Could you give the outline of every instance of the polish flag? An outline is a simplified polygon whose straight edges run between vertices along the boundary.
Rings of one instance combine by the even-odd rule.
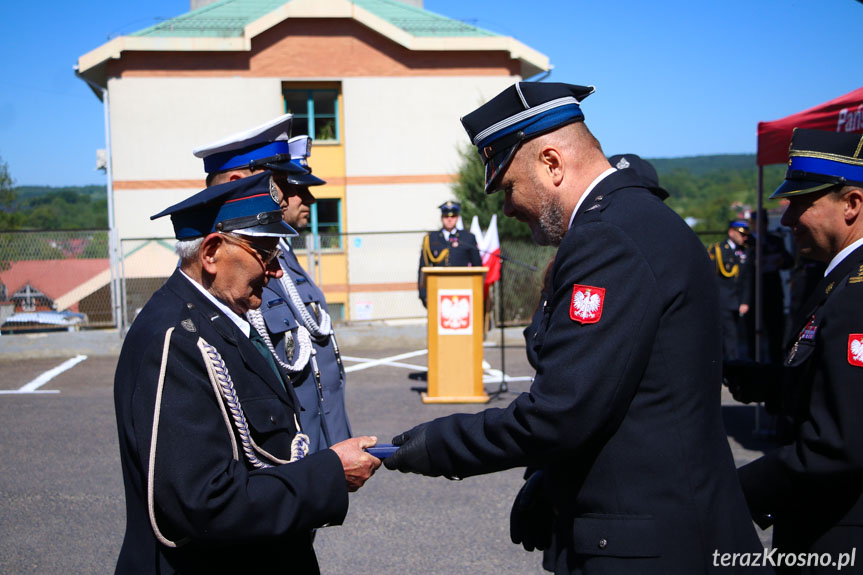
[[[484,288],[486,299],[488,296],[488,290],[491,285],[500,279],[501,266],[500,253],[500,246],[497,228],[497,215],[493,214],[489,227],[484,235],[483,234],[476,214],[473,218],[470,231],[476,238],[483,266],[490,268],[485,277]]]

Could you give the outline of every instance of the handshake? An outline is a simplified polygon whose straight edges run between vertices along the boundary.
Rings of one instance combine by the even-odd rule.
[[[771,407],[775,404],[782,373],[782,367],[745,360],[734,360],[723,362],[723,384],[728,388],[735,400],[746,404],[754,402],[763,402],[767,404],[768,411],[772,411]]]

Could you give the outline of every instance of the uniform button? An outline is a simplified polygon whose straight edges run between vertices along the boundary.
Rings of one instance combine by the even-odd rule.
[[[604,549],[606,548],[608,543],[606,539],[602,538],[604,539],[600,539],[598,546],[600,549]]]
[[[270,418],[269,417],[271,423],[275,424],[276,422],[276,417],[273,415],[271,415]]]
[[[595,201],[597,201],[598,202],[603,200],[604,198],[604,196],[600,195],[596,197]]]
[[[193,303],[189,302],[186,303],[187,308],[191,310],[195,307]]]

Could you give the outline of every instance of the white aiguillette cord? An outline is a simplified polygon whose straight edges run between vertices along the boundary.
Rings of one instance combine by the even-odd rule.
[[[289,274],[286,270],[280,279],[282,285],[301,317],[302,322],[311,335],[318,343],[322,343],[328,338],[332,341],[334,353],[337,361],[342,382],[346,379],[340,352],[335,336],[330,316],[322,306],[317,307],[321,317],[320,324],[309,313],[303,300]],[[282,239],[280,245],[285,253],[293,250],[286,240]]]
[[[286,464],[300,460],[308,454],[310,445],[310,438],[302,432],[295,412],[293,415],[296,431],[291,443],[291,458],[287,460],[280,459],[259,447],[252,438],[242,408],[227,367],[217,350],[203,339],[199,337],[197,345],[200,350],[230,438],[234,461],[239,459],[237,444],[233,431],[235,428],[240,438],[243,452],[249,464],[258,469],[269,468],[276,464]],[[156,393],[147,477],[147,492],[149,519],[156,538],[164,545],[173,548],[189,543],[189,537],[174,542],[166,538],[157,525],[155,514],[155,466],[159,425],[163,392],[169,352],[172,327],[166,331]],[[261,460],[258,455],[268,459],[270,463]]]
[[[289,363],[282,361],[276,353],[264,320],[262,312],[258,309],[247,311],[246,316],[252,327],[256,330],[275,359],[281,367],[291,374],[296,374],[302,372],[308,363],[313,351],[311,339],[309,332],[304,326],[298,326],[296,330],[296,343],[299,349],[296,361]],[[284,334],[286,339],[294,336],[289,332]]]

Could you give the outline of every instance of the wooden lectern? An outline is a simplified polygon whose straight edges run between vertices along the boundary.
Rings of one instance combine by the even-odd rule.
[[[483,282],[487,267],[422,267],[423,279],[427,292],[428,328],[428,392],[422,394],[422,402],[427,403],[484,403],[489,401],[489,397],[485,392],[482,379],[483,341]]]

